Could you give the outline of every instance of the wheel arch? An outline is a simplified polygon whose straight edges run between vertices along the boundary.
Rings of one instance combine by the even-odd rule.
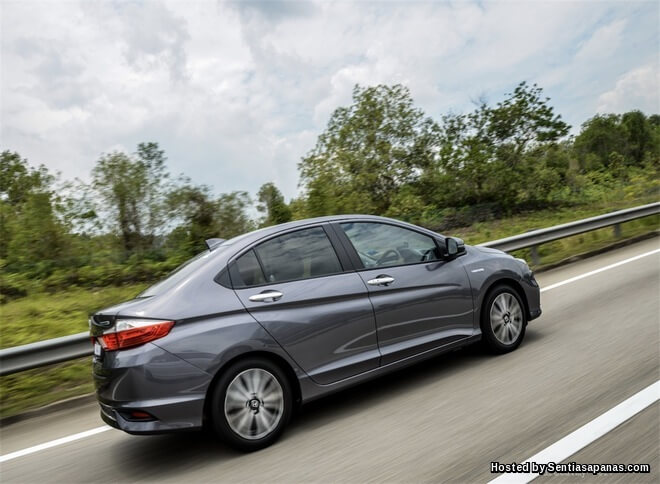
[[[502,277],[494,280],[489,283],[485,291],[483,291],[479,307],[479,321],[481,321],[481,316],[489,294],[498,286],[504,285],[511,287],[516,290],[523,303],[526,319],[529,320],[530,316],[530,312],[529,305],[526,294],[521,284],[513,278],[507,277]]]
[[[210,420],[210,397],[221,375],[232,365],[238,361],[250,358],[261,358],[267,360],[276,365],[284,372],[291,386],[293,393],[294,409],[301,405],[302,399],[302,394],[299,381],[292,366],[281,356],[273,352],[256,350],[246,352],[235,356],[224,363],[216,372],[207,388],[204,402],[203,419],[204,426]]]

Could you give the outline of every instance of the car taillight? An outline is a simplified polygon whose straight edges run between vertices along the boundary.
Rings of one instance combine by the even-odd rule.
[[[112,351],[137,346],[165,336],[169,333],[174,324],[174,321],[130,319],[119,319],[113,328],[106,331],[97,339],[105,351]]]

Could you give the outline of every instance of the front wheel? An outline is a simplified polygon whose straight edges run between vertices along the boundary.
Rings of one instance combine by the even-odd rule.
[[[505,353],[516,349],[521,343],[524,337],[527,324],[527,320],[522,301],[517,291],[509,286],[500,285],[490,291],[485,301],[481,316],[481,326],[483,342],[488,349],[495,353]]]
[[[276,365],[266,359],[254,358],[240,361],[228,368],[217,381],[212,397],[211,417],[214,430],[227,444],[241,451],[254,451],[271,445],[281,435],[291,415],[293,403],[290,383],[282,370]]]

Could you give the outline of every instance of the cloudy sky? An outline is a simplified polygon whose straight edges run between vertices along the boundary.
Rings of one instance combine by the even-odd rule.
[[[335,107],[349,102],[354,84],[401,83],[408,85],[417,104],[433,117],[471,109],[473,100],[483,97],[494,103],[523,79],[541,85],[559,113],[575,128],[597,112],[622,112],[633,109],[659,113],[660,80],[659,49],[660,4],[655,1],[536,1],[514,2],[275,1],[243,2],[207,1],[2,1],[0,9],[1,26],[0,149],[16,150],[31,161],[61,172],[64,178],[87,177],[99,154],[115,150],[134,151],[138,141],[157,141],[167,152],[171,172],[188,174],[196,183],[210,184],[217,193],[243,189],[254,193],[263,182],[274,181],[289,198],[297,193],[297,161],[311,148]]]

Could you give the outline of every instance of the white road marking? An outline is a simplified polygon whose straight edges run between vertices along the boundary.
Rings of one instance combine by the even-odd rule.
[[[660,379],[629,398],[566,436],[523,462],[535,462],[539,464],[546,464],[550,462],[560,463],[583,448],[592,443],[621,424],[660,399]],[[511,473],[502,475],[492,480],[488,484],[519,483],[527,483],[540,476],[535,473]]]
[[[57,439],[31,447],[0,456],[0,463],[47,449],[81,439],[104,432],[111,429],[112,427],[105,425],[100,427],[99,427]]]
[[[579,275],[557,283],[541,288],[540,291],[541,292],[547,291],[579,280],[599,273],[622,265],[660,252],[660,249],[655,249],[655,250],[632,257],[609,265],[583,274]]]
[[[28,448],[0,456],[0,463],[70,442],[88,437],[112,429],[106,425],[96,428],[51,441]],[[660,248],[652,251],[627,259],[618,262],[554,284],[548,286],[540,289],[543,292],[581,279],[602,272],[656,253],[660,252]],[[516,475],[504,475],[494,480],[498,482],[529,482],[527,481],[499,481],[498,479]],[[536,458],[539,454],[530,459]],[[599,418],[608,414],[608,412]],[[656,396],[658,391],[656,388]],[[559,441],[556,445],[563,441]]]

